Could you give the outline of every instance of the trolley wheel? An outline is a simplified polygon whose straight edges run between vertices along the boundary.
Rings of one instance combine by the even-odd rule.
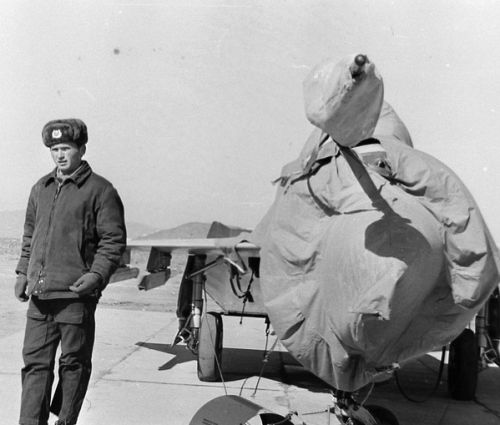
[[[197,366],[199,381],[210,382],[217,382],[221,381],[221,372],[220,374],[222,359],[223,337],[223,324],[221,314],[213,312],[208,312],[202,317],[199,336]]]
[[[364,406],[377,422],[377,425],[399,425],[399,422],[395,415],[389,410],[381,406],[375,405],[368,405]]]
[[[474,332],[470,329],[465,329],[457,338],[450,343],[449,351],[448,374],[448,389],[452,398],[459,400],[472,400],[475,396],[478,374],[478,350]]]

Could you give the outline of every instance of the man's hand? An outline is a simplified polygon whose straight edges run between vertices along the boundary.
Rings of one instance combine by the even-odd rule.
[[[72,285],[69,289],[79,295],[86,295],[92,293],[96,288],[97,290],[102,282],[102,277],[96,273],[91,272],[83,275]]]
[[[22,302],[26,302],[29,298],[26,293],[26,289],[28,284],[27,276],[25,274],[19,273],[17,276],[15,286],[15,294],[16,298]]]

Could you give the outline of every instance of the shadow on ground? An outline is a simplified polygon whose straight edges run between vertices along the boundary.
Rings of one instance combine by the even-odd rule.
[[[329,391],[329,386],[303,367],[287,352],[274,351],[269,354],[261,350],[225,347],[223,351],[222,370],[222,375],[225,382],[230,382],[259,376],[289,385],[305,388],[311,391]],[[158,369],[162,371],[171,369],[180,363],[196,361],[196,357],[185,345],[177,345],[173,347],[169,344],[139,342],[135,345],[175,356]]]
[[[436,356],[426,355],[409,363],[397,372],[397,377],[360,389],[357,396],[358,401],[369,399],[367,404],[388,405],[400,419],[401,423],[412,423],[416,408],[423,423],[434,423],[436,411],[445,412],[450,409],[469,411],[479,410],[486,413],[491,422],[484,422],[490,424],[500,420],[500,413],[495,407],[498,394],[492,394],[491,387],[497,386],[500,381],[500,368],[493,366],[479,373],[476,399],[463,402],[451,399],[447,383],[447,366],[442,364],[438,352]],[[225,383],[259,376],[288,385],[294,385],[312,392],[325,393],[330,392],[330,387],[299,364],[288,352],[276,351],[271,353],[264,363],[265,353],[261,350],[225,347],[223,351],[222,373]],[[160,367],[159,370],[168,370],[182,363],[195,361],[197,357],[182,344],[172,347],[168,344],[139,342],[135,345],[175,356]]]

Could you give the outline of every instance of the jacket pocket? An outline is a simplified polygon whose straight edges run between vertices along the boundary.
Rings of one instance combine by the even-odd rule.
[[[27,311],[27,317],[32,319],[44,321],[47,317],[47,314],[44,314],[37,310],[29,308]]]
[[[48,314],[46,302],[40,300],[36,297],[31,297],[26,315],[28,318],[42,321],[46,320]]]

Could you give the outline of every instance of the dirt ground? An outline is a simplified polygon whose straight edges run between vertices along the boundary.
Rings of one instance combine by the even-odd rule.
[[[171,267],[171,276],[165,285],[148,291],[138,290],[139,279],[133,279],[111,284],[104,291],[98,308],[107,308],[152,311],[175,312],[180,281],[184,270],[186,257],[173,255]],[[0,337],[4,337],[24,330],[27,304],[18,301],[14,296],[15,270],[18,259],[17,253],[1,252],[0,260]],[[131,267],[139,267],[142,276],[145,272],[146,257],[141,256],[135,259],[133,255]]]

